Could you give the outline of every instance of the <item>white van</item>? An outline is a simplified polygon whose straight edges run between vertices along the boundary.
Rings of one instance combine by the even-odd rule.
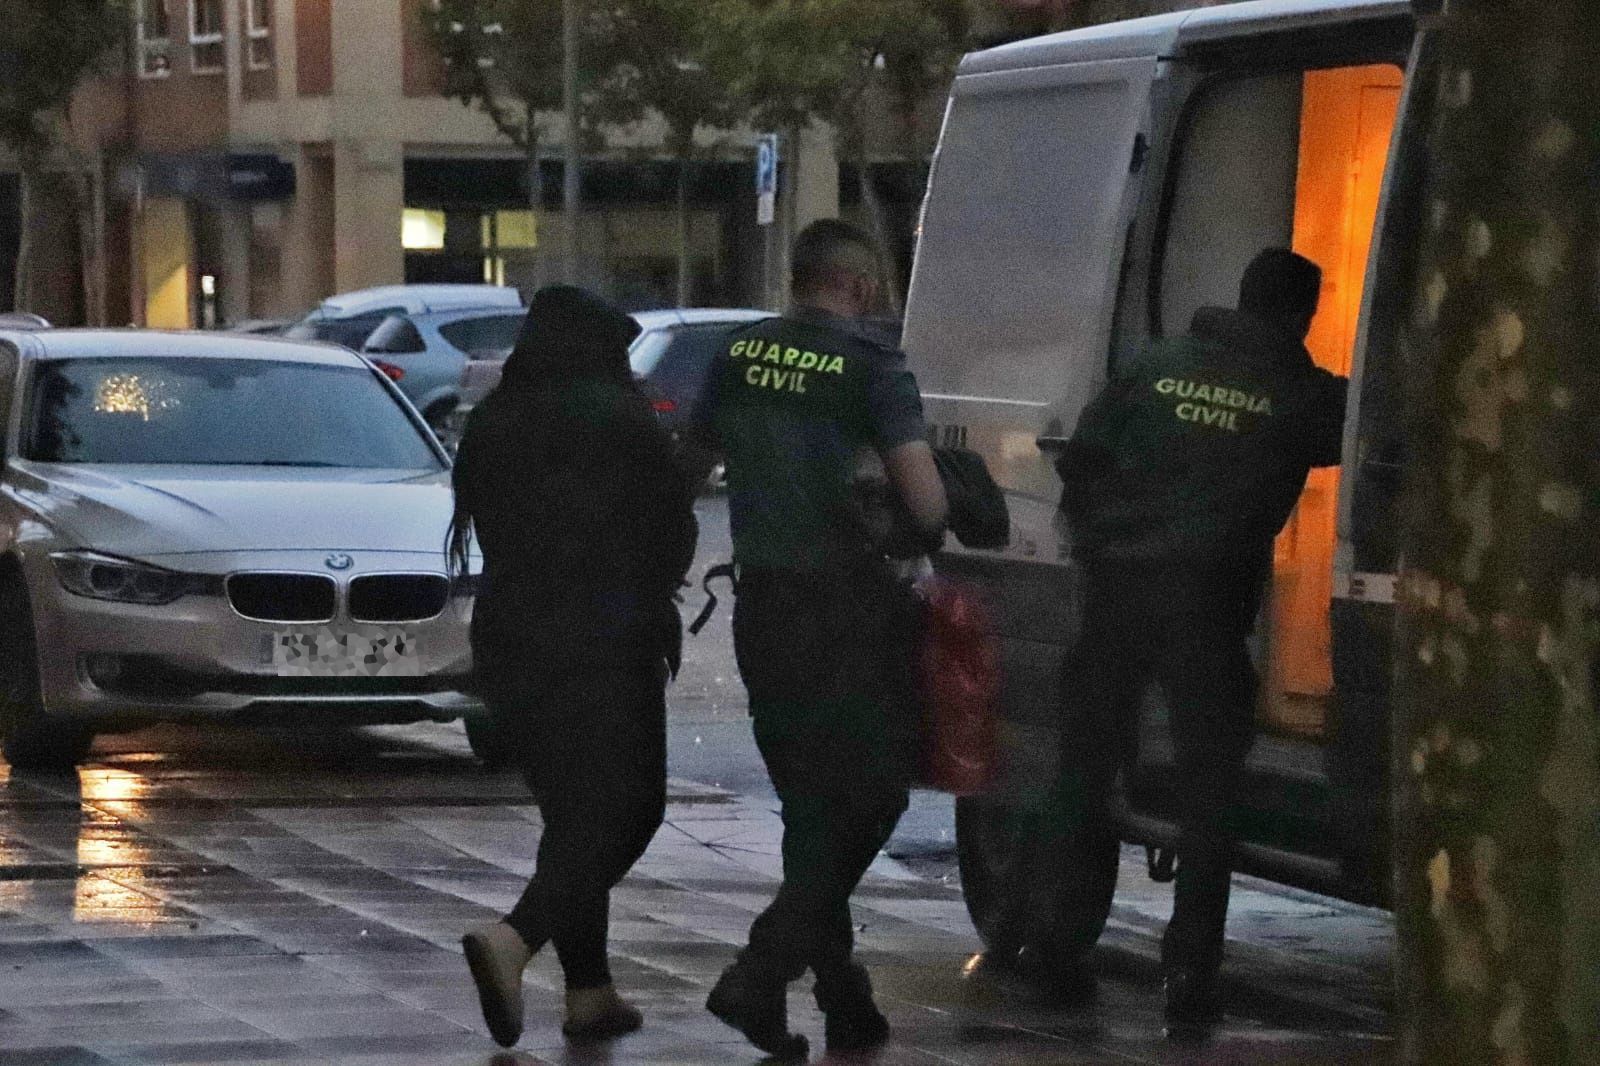
[[[1391,517],[1399,455],[1391,402],[1397,392],[1389,323],[1415,244],[1421,130],[1396,129],[1410,93],[1432,92],[1427,49],[1409,4],[1395,0],[1261,0],[1129,21],[1025,41],[967,56],[954,82],[923,213],[903,341],[921,385],[935,444],[962,444],[983,454],[1011,500],[1013,543],[1001,552],[948,551],[938,568],[987,585],[1000,609],[1006,672],[1006,775],[996,795],[958,804],[958,834],[969,909],[993,947],[1015,933],[996,891],[1026,852],[1028,813],[1051,777],[1060,743],[1057,674],[1073,620],[1073,575],[1052,459],[1115,362],[1152,337],[1183,332],[1200,305],[1234,306],[1244,265],[1264,246],[1292,247],[1324,267],[1323,307],[1308,343],[1317,362],[1354,379],[1342,470],[1314,471],[1297,513],[1276,544],[1273,580],[1257,637],[1263,689],[1246,793],[1247,821],[1240,869],[1361,902],[1385,903],[1388,890],[1388,648],[1395,564]],[[1139,759],[1125,776],[1120,816],[1125,839],[1167,849],[1174,839],[1170,745],[1159,700],[1144,701]]]

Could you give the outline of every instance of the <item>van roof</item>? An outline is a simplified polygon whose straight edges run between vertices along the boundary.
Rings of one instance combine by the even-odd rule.
[[[519,292],[514,288],[480,284],[429,284],[381,286],[342,293],[325,299],[318,309],[325,318],[345,318],[395,308],[407,313],[419,313],[451,309],[506,306],[520,308],[522,304]]]
[[[1174,55],[1181,44],[1283,29],[1336,24],[1411,13],[1411,0],[1249,0],[1110,23],[1023,40],[965,56],[958,73],[965,75],[1052,66],[1063,62]]]

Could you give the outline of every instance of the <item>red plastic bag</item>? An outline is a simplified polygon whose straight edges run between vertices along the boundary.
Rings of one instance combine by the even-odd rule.
[[[919,785],[960,796],[981,793],[989,787],[997,771],[1000,674],[999,643],[991,611],[979,592],[969,585],[935,577],[924,586],[918,654],[918,678],[921,712],[919,747]]]

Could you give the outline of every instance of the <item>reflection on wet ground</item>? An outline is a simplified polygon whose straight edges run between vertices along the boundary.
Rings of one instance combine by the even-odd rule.
[[[456,947],[461,931],[509,905],[530,867],[539,821],[515,777],[478,769],[455,727],[423,726],[365,731],[154,731],[100,741],[95,759],[76,779],[11,776],[0,763],[0,1061],[7,1065],[126,1063],[461,1063],[524,1066],[540,1063],[755,1063],[757,1054],[701,1009],[710,982],[732,956],[777,876],[778,821],[767,803],[675,780],[668,825],[614,899],[612,932],[618,983],[646,1009],[646,1029],[607,1048],[569,1047],[560,1036],[560,979],[552,959],[542,956],[530,971],[527,1038],[513,1054],[488,1042]],[[1229,1019],[1208,1042],[1194,1047],[1163,1040],[1153,951],[1161,897],[1131,882],[1106,938],[1098,1001],[1074,1012],[1050,1006],[1019,987],[962,968],[978,947],[956,890],[881,858],[857,900],[861,947],[897,1033],[880,1054],[838,1061],[897,1063],[1369,1063],[1387,1058],[1384,916],[1242,882],[1236,912]],[[820,1018],[799,987],[791,1002],[796,1024],[820,1044]]]

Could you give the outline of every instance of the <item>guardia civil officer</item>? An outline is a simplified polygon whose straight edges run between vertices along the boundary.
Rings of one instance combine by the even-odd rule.
[[[543,824],[534,878],[506,918],[468,933],[462,942],[491,1036],[504,1047],[516,1043],[523,1026],[522,972],[537,949],[553,940],[566,984],[565,1034],[573,1038],[605,1038],[638,1028],[642,1016],[614,990],[607,958],[609,892],[642,854],[663,819],[665,803],[665,681],[678,660],[680,629],[674,596],[693,557],[696,534],[691,491],[649,402],[634,386],[627,348],[640,329],[630,317],[579,288],[556,286],[538,291],[498,387],[470,414],[454,468],[455,512],[449,545],[455,574],[465,570],[470,537],[481,547],[484,565],[470,629],[475,676],[508,748],[540,806]]]
[[[854,960],[849,897],[906,807],[911,762],[909,685],[911,603],[863,516],[852,488],[862,451],[878,454],[908,535],[907,554],[931,550],[941,542],[947,501],[928,444],[917,385],[898,352],[868,338],[858,320],[877,304],[879,263],[873,244],[861,231],[835,219],[807,226],[792,247],[792,310],[734,333],[712,368],[696,431],[725,457],[737,584],[733,627],[737,662],[749,696],[754,735],[783,808],[783,881],[774,901],[753,923],[747,946],[714,986],[707,1008],[770,1055],[804,1055],[807,1042],[787,1030],[785,987],[810,968],[831,1049],[863,1048],[886,1040],[889,1025],[874,1003],[867,973]]]
[[[1174,911],[1162,941],[1167,1016],[1173,1024],[1202,1024],[1216,1012],[1215,980],[1222,955],[1233,843],[1230,816],[1251,738],[1257,680],[1246,647],[1269,572],[1273,541],[1290,516],[1312,467],[1338,464],[1347,381],[1315,366],[1304,344],[1318,302],[1322,271],[1313,263],[1285,249],[1267,249],[1248,264],[1236,310],[1206,308],[1197,312],[1188,335],[1153,342],[1088,406],[1057,466],[1085,589],[1081,634],[1064,667],[1066,791],[1082,798],[1084,819],[1070,838],[1066,908],[1052,951],[1080,964],[1101,924],[1074,920],[1105,911],[1114,888],[1119,844],[1108,817],[1108,797],[1119,764],[1130,747],[1139,693],[1146,680],[1159,682],[1170,708],[1180,817]]]

